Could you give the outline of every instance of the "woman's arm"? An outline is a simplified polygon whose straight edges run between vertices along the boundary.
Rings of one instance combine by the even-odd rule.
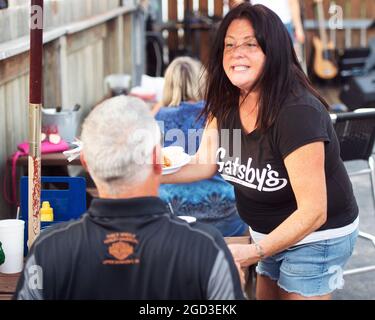
[[[301,19],[301,14],[299,0],[289,0],[289,4],[291,12],[293,24],[294,26],[296,35],[296,39],[299,43],[303,44],[305,41],[305,36],[303,27]]]
[[[324,142],[315,142],[299,148],[287,156],[284,161],[297,204],[297,210],[274,230],[258,243],[258,248],[254,244],[248,245],[232,245],[230,248],[236,260],[243,266],[247,266],[255,263],[260,260],[262,254],[267,257],[286,249],[295,244],[324,224],[327,216],[327,196],[324,163]]]
[[[188,183],[210,178],[217,172],[216,156],[216,152],[218,148],[219,141],[218,136],[217,122],[215,118],[206,125],[198,151],[192,158],[189,164],[183,167],[177,172],[175,174],[163,175],[161,178],[161,183]]]

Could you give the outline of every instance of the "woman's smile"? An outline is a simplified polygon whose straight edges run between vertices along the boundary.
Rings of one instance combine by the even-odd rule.
[[[236,65],[231,67],[232,71],[236,72],[240,72],[241,73],[245,71],[247,71],[251,68],[249,66],[243,65]]]
[[[258,78],[262,71],[265,60],[265,56],[262,50],[259,46],[255,37],[253,28],[249,21],[245,19],[235,19],[229,26],[224,41],[223,67],[227,76],[233,85],[243,90],[249,90]]]

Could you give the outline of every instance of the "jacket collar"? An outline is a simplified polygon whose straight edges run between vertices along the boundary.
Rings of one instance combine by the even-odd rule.
[[[89,215],[96,217],[126,217],[139,216],[161,214],[170,213],[170,211],[163,201],[157,197],[139,197],[141,198],[119,199],[111,199],[95,198],[92,202],[88,211]]]

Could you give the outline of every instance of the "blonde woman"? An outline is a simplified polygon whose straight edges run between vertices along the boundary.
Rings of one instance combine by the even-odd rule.
[[[204,79],[203,69],[200,62],[188,56],[184,56],[174,59],[165,71],[163,96],[161,101],[154,106],[152,111],[154,115],[157,114],[162,107],[179,106],[181,102],[197,102],[203,99],[204,91],[203,93]]]
[[[189,57],[179,57],[170,64],[165,73],[165,82],[162,103],[165,107],[161,108],[156,117],[164,134],[164,146],[179,145],[189,154],[195,154],[199,145],[206,119],[197,119],[205,104],[203,100],[205,77],[202,72],[203,68],[199,62]],[[203,222],[213,225],[225,236],[232,236],[243,235],[247,230],[247,225],[240,219],[236,208],[233,187],[225,182],[218,173],[213,178],[189,184],[167,185],[162,185],[160,189],[160,197],[169,204],[175,215],[192,216]]]

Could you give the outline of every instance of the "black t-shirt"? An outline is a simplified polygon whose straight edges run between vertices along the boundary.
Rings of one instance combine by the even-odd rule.
[[[280,224],[297,209],[296,200],[292,189],[284,162],[286,156],[301,146],[318,141],[325,142],[325,169],[327,188],[328,213],[327,222],[318,230],[324,230],[346,226],[354,221],[358,214],[358,209],[349,178],[340,156],[339,145],[329,114],[323,104],[308,91],[295,95],[291,95],[283,105],[273,126],[263,133],[256,129],[247,135],[243,130],[238,109],[234,111],[224,124],[220,136],[220,147],[217,153],[217,159],[220,172],[225,180],[234,185],[238,211],[243,219],[255,231],[268,234]]]

